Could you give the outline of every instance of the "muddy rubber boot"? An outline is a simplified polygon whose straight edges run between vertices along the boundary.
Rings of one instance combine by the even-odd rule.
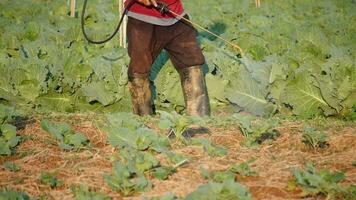
[[[151,115],[153,114],[152,99],[150,87],[150,83],[149,79],[148,74],[132,74],[134,75],[129,75],[129,88],[131,95],[133,111],[134,114],[141,116],[147,115]]]
[[[188,115],[193,116],[210,116],[210,107],[208,94],[204,75],[201,66],[194,66],[182,69],[179,71],[183,92],[187,113]]]

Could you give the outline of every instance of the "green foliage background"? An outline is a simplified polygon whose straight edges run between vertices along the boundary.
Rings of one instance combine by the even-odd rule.
[[[199,23],[222,36],[240,45],[246,54],[241,58],[237,51],[226,46],[217,39],[202,32],[198,38],[201,43],[207,62],[207,82],[212,106],[233,105],[258,115],[269,116],[275,113],[288,111],[301,117],[309,118],[318,115],[335,115],[354,119],[356,104],[356,22],[356,2],[351,0],[297,0],[265,0],[262,7],[256,8],[252,0],[226,0],[222,1],[206,0],[184,1],[185,8],[195,22]],[[84,40],[80,30],[80,19],[68,17],[68,6],[62,1],[34,0],[17,1],[3,0],[0,4],[0,103],[39,112],[64,112],[101,111],[105,112],[130,110],[130,98],[127,89],[127,67],[129,60],[126,50],[119,47],[117,38],[104,45],[91,45]],[[177,73],[163,52],[154,65],[151,76],[155,81],[157,98],[155,103],[162,108],[183,106],[182,94]],[[93,0],[89,2],[86,22],[89,34],[96,39],[101,39],[111,33],[118,20],[118,1]],[[79,8],[83,1],[78,1]]]

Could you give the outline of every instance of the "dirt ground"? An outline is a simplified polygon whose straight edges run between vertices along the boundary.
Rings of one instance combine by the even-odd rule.
[[[206,183],[199,171],[199,165],[211,170],[226,170],[230,165],[240,163],[256,157],[256,161],[252,164],[251,168],[259,173],[257,177],[237,177],[237,181],[247,186],[255,199],[302,199],[300,190],[289,191],[287,185],[292,178],[292,169],[302,167],[308,162],[314,162],[318,169],[326,168],[332,170],[344,171],[347,178],[345,184],[356,184],[356,168],[353,164],[356,160],[356,124],[352,123],[341,125],[328,124],[329,146],[326,150],[313,151],[301,142],[301,132],[303,128],[303,122],[284,120],[278,129],[281,134],[275,141],[265,143],[257,148],[248,148],[240,146],[243,137],[237,126],[218,127],[208,126],[206,132],[211,134],[199,134],[194,137],[208,137],[217,144],[222,145],[228,149],[228,154],[223,157],[210,157],[199,147],[195,146],[173,147],[175,152],[183,154],[189,157],[190,161],[178,169],[177,173],[173,174],[167,181],[152,180],[155,187],[149,192],[128,197],[123,197],[118,193],[110,189],[103,179],[103,174],[111,171],[112,165],[110,159],[116,150],[106,143],[106,134],[99,129],[92,117],[84,117],[80,115],[73,115],[70,120],[75,121],[72,128],[83,133],[90,139],[93,149],[74,153],[62,151],[49,135],[40,129],[39,120],[31,120],[19,130],[19,134],[27,139],[18,146],[16,155],[9,157],[0,157],[0,166],[2,166],[5,161],[12,161],[21,167],[20,172],[11,172],[0,167],[0,183],[0,188],[9,187],[25,191],[31,196],[37,197],[45,196],[49,199],[74,199],[69,187],[73,184],[84,184],[106,193],[114,199],[140,199],[144,196],[160,196],[168,192],[172,192],[180,198],[196,189],[200,185]],[[42,171],[57,172],[58,178],[64,181],[64,185],[55,189],[40,184],[39,177]]]

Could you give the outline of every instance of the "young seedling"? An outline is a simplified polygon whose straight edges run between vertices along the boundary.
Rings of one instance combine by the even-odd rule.
[[[256,160],[254,159],[250,159],[252,160],[231,166],[228,170],[222,171],[210,172],[206,169],[202,167],[200,167],[200,172],[203,177],[208,180],[221,183],[225,181],[235,181],[236,175],[238,174],[242,176],[258,176],[257,172],[252,170],[249,165]]]
[[[175,112],[170,113],[163,111],[159,111],[161,118],[160,116],[159,127],[162,129],[170,130],[167,136],[170,138],[173,136],[177,138],[178,140],[183,142],[187,142],[187,137],[189,137],[190,136],[185,134],[189,127],[198,121],[195,118],[187,116],[181,115]]]
[[[163,152],[170,148],[170,144],[169,139],[165,137],[158,134],[152,129],[148,128],[142,123],[137,120],[134,115],[126,113],[119,113],[115,114],[111,114],[107,116],[108,123],[105,129],[108,133],[108,140],[111,145],[116,148],[132,148],[140,151],[149,150],[153,150],[159,152]]]
[[[186,200],[194,200],[215,199],[223,200],[228,199],[236,199],[251,200],[252,196],[246,187],[239,183],[230,180],[220,183],[212,182],[199,186],[196,190],[189,194],[183,199]]]
[[[31,198],[25,192],[19,191],[9,188],[4,188],[0,190],[0,199],[3,200],[30,200]]]
[[[204,138],[194,138],[191,140],[191,144],[195,145],[199,145],[203,146],[204,151],[210,156],[217,157],[225,156],[227,154],[227,150],[224,147],[213,144],[213,142],[208,139]]]
[[[248,115],[234,114],[233,117],[237,120],[238,120],[240,127],[240,129],[245,139],[242,143],[244,145],[248,147],[259,145],[266,141],[267,140],[275,140],[280,134],[278,130],[276,128],[279,123],[278,119],[258,120],[257,122],[257,118],[253,117],[254,116]]]
[[[328,142],[327,144],[328,138],[326,133],[322,131],[318,131],[313,128],[309,126],[306,126],[304,129],[302,137],[302,142],[312,148],[314,151],[320,148],[320,149],[327,148],[328,146]]]
[[[152,188],[152,183],[145,177],[143,173],[139,173],[139,170],[138,170],[133,166],[128,165],[122,162],[115,162],[114,165],[113,169],[111,174],[108,174],[104,175],[104,179],[107,184],[114,190],[121,192],[123,195],[127,196],[135,192],[140,192],[145,191],[151,188]]]
[[[308,162],[304,170],[299,169],[295,169],[293,172],[295,179],[296,184],[302,188],[303,192],[303,196],[311,196],[315,197],[319,195],[325,196],[328,199],[354,199],[356,189],[354,185],[348,186],[343,186],[339,183],[345,179],[345,174],[339,171],[333,172],[328,171],[330,170],[323,170],[317,171],[314,165]]]
[[[17,172],[21,170],[21,167],[18,165],[12,162],[8,161],[3,164],[3,165],[5,169],[10,171],[13,172]]]
[[[143,200],[176,200],[178,199],[173,193],[169,192],[160,197],[155,197],[147,198],[149,197],[144,197]]]
[[[242,163],[231,166],[229,170],[242,176],[257,176],[258,174],[257,172],[251,169],[250,164],[254,162],[257,159],[251,159],[247,161]]]
[[[110,200],[112,199],[105,194],[100,192],[95,191],[87,186],[81,185],[72,185],[70,188],[72,193],[73,193],[75,200]]]
[[[86,138],[84,134],[74,132],[68,124],[64,123],[56,124],[47,120],[43,120],[42,122],[41,120],[41,128],[48,133],[57,140],[61,149],[71,151],[78,151],[89,144],[89,140]]]
[[[58,179],[56,176],[56,173],[45,172],[41,172],[40,179],[40,181],[42,184],[50,186],[52,189],[57,187],[61,187],[63,185],[63,181]]]

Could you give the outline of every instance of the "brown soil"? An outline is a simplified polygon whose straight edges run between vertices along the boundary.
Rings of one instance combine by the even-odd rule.
[[[356,159],[356,124],[350,124],[337,129],[333,128],[328,130],[329,138],[329,147],[324,150],[313,151],[301,142],[301,131],[304,125],[300,122],[285,122],[278,128],[281,134],[275,141],[265,143],[257,148],[250,148],[242,147],[239,142],[244,139],[237,127],[209,127],[210,134],[199,134],[194,137],[208,137],[217,144],[225,146],[228,150],[228,155],[221,157],[210,157],[200,147],[190,146],[183,147],[175,146],[174,151],[190,157],[190,162],[183,166],[166,181],[153,180],[154,188],[146,193],[128,197],[123,197],[118,193],[110,189],[103,179],[103,174],[111,171],[112,164],[110,160],[115,150],[110,145],[106,144],[106,134],[97,128],[93,120],[79,116],[72,116],[75,122],[74,129],[85,134],[91,142],[93,148],[77,152],[65,152],[61,150],[53,139],[40,128],[38,119],[22,128],[18,133],[29,138],[18,146],[16,155],[9,157],[0,157],[0,166],[6,161],[12,161],[22,167],[19,172],[10,172],[0,167],[0,188],[9,187],[26,191],[29,195],[38,197],[46,195],[48,199],[74,199],[69,187],[73,184],[84,184],[106,193],[114,199],[140,199],[144,196],[160,196],[170,191],[181,197],[196,189],[200,185],[207,182],[200,174],[199,165],[211,170],[226,170],[230,165],[244,162],[256,157],[256,161],[252,165],[252,169],[258,172],[258,177],[237,177],[238,181],[247,186],[255,199],[303,199],[300,189],[289,191],[287,185],[292,178],[292,169],[302,167],[308,162],[314,162],[318,168],[344,171],[347,177],[345,184],[356,184],[356,167],[352,164]],[[54,172],[58,173],[58,178],[64,181],[64,186],[54,189],[40,184],[39,177],[42,171]],[[321,196],[314,199],[323,199]]]

